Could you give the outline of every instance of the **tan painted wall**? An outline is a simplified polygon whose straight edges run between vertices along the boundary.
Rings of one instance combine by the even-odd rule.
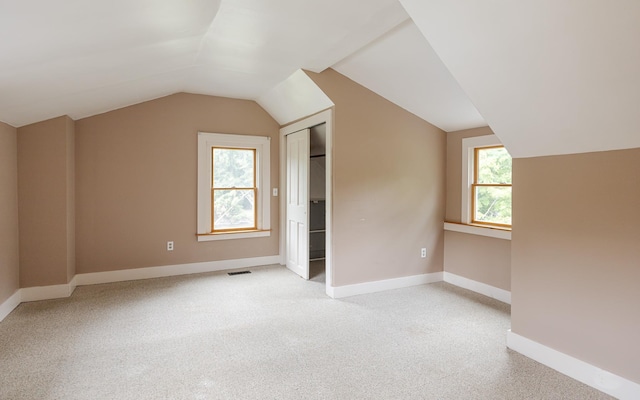
[[[17,147],[17,130],[9,125],[0,122],[0,304],[9,298],[19,289],[19,257],[18,224]]]
[[[272,235],[267,238],[242,239],[206,242],[196,242],[197,131],[271,136],[271,187],[278,187],[278,124],[255,102],[181,93],[76,121],[76,212],[76,237],[77,273],[84,273],[198,262],[278,255],[278,197],[272,197],[271,206]],[[175,241],[175,251],[166,252],[166,241]]]
[[[442,223],[444,215],[445,132],[391,103],[333,70],[329,69],[320,74],[307,73],[335,104],[335,119],[333,149],[333,285],[338,286],[443,271],[443,234]],[[428,248],[428,258],[421,259],[419,250],[423,247]]]
[[[445,271],[450,273],[505,290],[510,291],[511,287],[511,241],[482,236],[451,231],[445,231],[444,251]]]
[[[444,270],[457,275],[509,291],[511,286],[511,242],[506,240],[462,233],[446,231],[444,247]],[[488,127],[471,129],[447,133],[446,210],[446,221],[461,223],[462,171],[462,139],[470,137],[490,135],[494,132]]]
[[[63,284],[68,282],[73,268],[73,232],[70,226],[73,219],[73,184],[70,180],[69,171],[73,164],[74,156],[70,142],[73,135],[72,122],[68,117],[64,116],[18,128],[18,172],[19,206],[20,274],[20,286],[24,287]]]
[[[640,383],[640,347],[637,342],[640,335],[640,207],[640,149],[618,151],[514,160],[514,211],[512,253],[512,328],[513,332],[636,382]]]

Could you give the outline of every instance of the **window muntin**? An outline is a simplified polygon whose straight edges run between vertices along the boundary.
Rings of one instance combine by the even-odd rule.
[[[198,132],[197,229],[196,236],[198,241],[210,241],[264,237],[270,236],[270,210],[271,206],[270,191],[270,137],[246,135]],[[247,223],[248,218],[240,218],[234,223],[221,220],[219,224],[215,224],[214,202],[225,196],[235,198],[226,200],[244,203],[244,207],[240,207],[246,214],[253,215],[253,224]],[[239,157],[234,157],[234,162],[229,161],[227,165],[219,164],[217,169],[224,168],[232,170],[249,161],[253,162],[252,172],[247,175],[217,174],[218,178],[214,179],[215,164],[214,149],[222,149],[222,155],[228,150],[238,150]],[[227,209],[215,208],[222,211],[216,216],[220,217]],[[225,161],[222,157],[219,161]]]
[[[241,230],[257,230],[257,214],[256,199],[258,195],[258,189],[256,183],[256,150],[218,147],[212,147],[212,157],[211,214],[212,218],[211,222],[212,232],[227,232]]]
[[[512,162],[511,157],[504,146],[490,146],[486,147],[475,147],[473,154],[473,180],[471,184],[471,223],[502,227],[511,227],[512,191]]]

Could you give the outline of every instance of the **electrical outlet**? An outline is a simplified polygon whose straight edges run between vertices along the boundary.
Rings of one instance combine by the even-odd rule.
[[[427,256],[427,250],[426,248],[422,248],[421,251],[421,258],[426,258]]]
[[[174,249],[174,242],[172,241],[168,241],[167,244],[167,251],[173,251]]]

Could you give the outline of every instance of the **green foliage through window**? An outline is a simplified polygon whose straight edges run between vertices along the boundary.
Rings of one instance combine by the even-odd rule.
[[[505,148],[501,146],[497,147],[475,148],[474,182],[472,186],[473,194],[473,215],[472,222],[502,226],[511,226],[512,218],[512,161],[511,157]]]
[[[252,149],[241,149],[219,148],[213,147],[212,155],[212,232],[220,231],[256,229],[256,198],[257,194],[255,165],[256,159],[256,152]]]

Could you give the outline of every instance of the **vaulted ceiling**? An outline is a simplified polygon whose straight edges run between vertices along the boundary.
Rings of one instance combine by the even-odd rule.
[[[254,100],[301,67],[321,71],[407,19],[408,15],[396,0],[320,1],[276,0],[267,2],[260,0],[60,0],[19,0],[0,3],[0,119],[16,126],[64,114],[78,118],[181,91]]]
[[[640,3],[634,0],[603,2],[592,0],[536,0],[479,2],[472,0],[270,0],[59,0],[0,1],[0,120],[18,126],[65,114],[77,119],[181,91],[256,100],[264,104],[292,77],[300,78],[299,68],[319,72],[330,67],[446,131],[490,125],[515,157],[640,147],[640,80],[636,75],[640,68]]]
[[[400,0],[432,47],[513,157],[576,153],[640,147],[640,2],[633,0],[600,1],[596,0],[502,0],[488,1],[466,0]]]

